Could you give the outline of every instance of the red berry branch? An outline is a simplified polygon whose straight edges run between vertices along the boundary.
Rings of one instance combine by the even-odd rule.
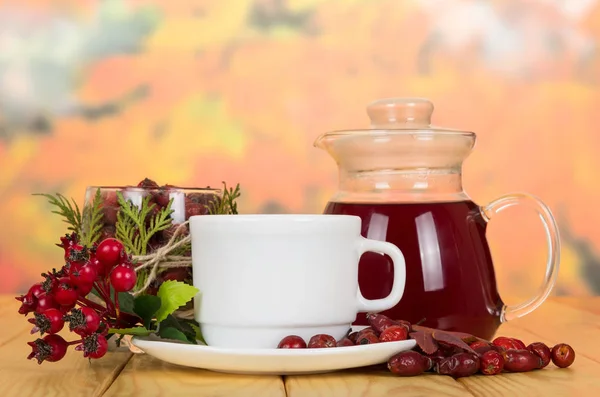
[[[56,245],[64,249],[65,264],[61,269],[43,273],[43,281],[32,286],[26,294],[15,298],[22,303],[18,311],[26,316],[33,312],[33,317],[27,320],[34,325],[31,333],[40,333],[40,338],[28,343],[33,350],[27,359],[35,358],[40,365],[43,361],[54,362],[64,358],[68,346],[76,345],[75,351],[83,351],[83,357],[98,358],[104,356],[107,350],[107,339],[110,328],[130,328],[141,320],[138,316],[120,311],[118,293],[130,291],[136,283],[136,274],[131,260],[131,256],[127,255],[121,242],[113,238],[106,239],[90,248],[80,245],[78,233],[74,233],[61,237],[61,243]],[[69,342],[58,334],[68,322],[70,331],[79,337]],[[102,304],[87,297],[90,292],[94,292]]]

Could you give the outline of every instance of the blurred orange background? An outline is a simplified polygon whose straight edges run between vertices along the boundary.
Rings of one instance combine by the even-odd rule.
[[[368,127],[365,106],[374,99],[398,96],[425,96],[435,103],[433,124],[475,131],[478,136],[477,148],[464,165],[464,188],[479,205],[507,192],[524,191],[540,196],[553,210],[559,222],[563,247],[561,268],[554,294],[591,295],[600,293],[600,203],[598,123],[600,119],[600,0],[443,0],[336,0],[19,0],[0,3],[0,294],[26,290],[47,269],[61,266],[62,250],[53,246],[67,229],[43,199],[31,193],[61,193],[82,203],[86,185],[131,185],[146,177],[181,186],[241,185],[240,212],[281,212],[320,213],[337,186],[337,167],[326,153],[312,146],[315,137],[327,130]],[[502,295],[532,295],[542,280],[545,249],[543,229],[533,213],[511,209],[490,223],[489,236]]]

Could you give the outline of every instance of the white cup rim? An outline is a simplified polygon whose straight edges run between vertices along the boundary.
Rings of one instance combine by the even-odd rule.
[[[334,214],[207,214],[205,215],[194,215],[189,218],[190,223],[205,222],[231,222],[242,223],[259,221],[280,222],[307,222],[311,223],[318,222],[352,222],[361,221],[360,217],[354,215]]]

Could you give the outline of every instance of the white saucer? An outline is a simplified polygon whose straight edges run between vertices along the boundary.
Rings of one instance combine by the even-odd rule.
[[[319,373],[366,366],[384,363],[394,354],[414,348],[417,343],[411,339],[403,341],[378,343],[374,344],[320,349],[231,349],[153,340],[140,337],[133,337],[130,343],[144,352],[163,361],[183,366],[206,369],[211,371],[241,374],[268,375],[283,375]]]

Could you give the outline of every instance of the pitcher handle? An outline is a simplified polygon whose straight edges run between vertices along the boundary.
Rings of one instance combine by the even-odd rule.
[[[501,322],[506,322],[527,315],[538,307],[546,300],[555,284],[559,269],[560,255],[560,245],[558,228],[555,220],[549,208],[539,199],[532,195],[524,193],[515,193],[502,196],[481,208],[482,214],[487,222],[505,208],[521,204],[530,208],[537,212],[544,227],[547,243],[547,257],[546,270],[543,282],[535,296],[524,302],[514,305],[508,306],[504,306],[500,318]]]

